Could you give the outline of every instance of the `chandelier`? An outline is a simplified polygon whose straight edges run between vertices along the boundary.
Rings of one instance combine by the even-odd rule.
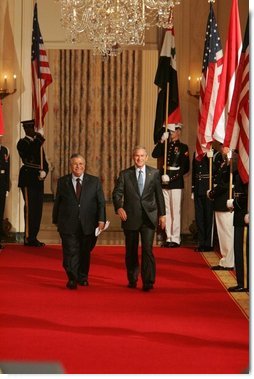
[[[174,6],[180,4],[180,0],[88,0],[54,0],[60,4],[61,17],[60,18],[61,24],[65,31],[67,40],[73,43],[81,42],[83,36],[85,36],[95,54],[100,54],[105,57],[117,55],[122,52],[123,47],[134,45],[144,46],[145,42],[145,30],[151,27],[156,26],[163,28],[168,28],[172,26],[172,10]]]

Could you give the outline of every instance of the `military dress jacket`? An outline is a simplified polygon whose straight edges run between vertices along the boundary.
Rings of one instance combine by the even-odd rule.
[[[46,160],[45,154],[42,146],[44,139],[42,135],[36,132],[34,139],[29,138],[26,136],[18,141],[17,146],[18,151],[23,164],[20,170],[19,174],[18,187],[28,187],[26,186],[42,188],[43,186],[43,180],[40,179],[40,171],[43,170],[47,174],[49,170],[48,163]],[[41,163],[41,147],[42,149],[42,166]]]
[[[167,158],[166,165],[167,163],[166,172],[169,177],[169,183],[167,184],[162,183],[162,187],[168,189],[184,189],[184,180],[183,176],[188,172],[190,167],[189,154],[188,146],[178,140],[176,141],[172,141],[167,144]],[[155,158],[159,158],[164,157],[164,143],[159,142],[154,149],[152,155]],[[164,166],[161,170],[161,176],[164,172]]]
[[[5,193],[7,191],[9,191],[10,185],[10,157],[8,148],[4,146],[0,146],[0,185],[1,191]]]

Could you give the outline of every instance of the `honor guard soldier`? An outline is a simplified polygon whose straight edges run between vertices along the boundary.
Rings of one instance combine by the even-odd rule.
[[[248,183],[243,183],[238,171],[238,169],[234,175],[234,199],[227,199],[227,206],[230,211],[234,214],[233,220],[234,228],[234,249],[235,265],[236,277],[237,285],[228,288],[228,292],[242,292],[249,291],[249,228],[248,217],[245,216],[248,214]]]
[[[219,163],[214,164],[218,160],[217,156],[219,153],[221,157],[221,154],[217,151],[211,150],[199,157],[197,157],[195,152],[193,156],[192,167],[192,199],[194,199],[195,215],[195,219],[197,228],[198,236],[198,245],[194,251],[201,252],[213,251],[213,241],[214,219],[214,215],[213,202],[210,201],[207,196],[207,191],[209,190],[210,182],[212,186],[212,174],[215,170],[215,166]],[[211,170],[212,172],[210,174],[210,158],[212,161]]]
[[[43,202],[44,186],[44,181],[47,175],[49,169],[48,166],[43,148],[43,144],[45,140],[43,136],[35,131],[35,120],[21,121],[26,135],[18,141],[17,146],[18,151],[23,164],[20,169],[19,176],[18,185],[21,189],[25,203],[24,207],[25,229],[24,245],[28,246],[41,247],[45,245],[45,244],[37,239],[37,235],[39,231],[41,222]]]
[[[10,181],[10,157],[8,148],[2,145],[2,136],[0,136],[0,249],[4,248],[3,247],[1,243],[2,238],[4,234],[3,227],[3,220],[5,207],[6,197],[8,193],[9,189]]]
[[[220,153],[215,161],[215,167],[213,178],[213,190],[208,190],[207,194],[208,198],[213,202],[218,237],[221,256],[219,264],[211,267],[212,270],[234,270],[234,240],[233,213],[230,212],[227,206],[227,202],[229,194],[230,176],[230,155],[224,153],[222,143],[220,146]]]
[[[168,139],[170,133],[170,139],[167,144],[166,175],[162,175],[162,185],[166,208],[166,226],[165,230],[166,234],[166,242],[162,244],[162,247],[171,247],[169,248],[179,247],[181,242],[181,213],[182,191],[184,187],[184,176],[189,170],[190,163],[189,160],[189,153],[188,146],[179,140],[182,128],[182,124],[178,123],[179,124],[169,124],[168,126],[169,132],[165,132],[165,128],[162,128],[160,140],[155,147],[152,154],[153,158],[159,158],[164,157],[165,144],[165,140]]]

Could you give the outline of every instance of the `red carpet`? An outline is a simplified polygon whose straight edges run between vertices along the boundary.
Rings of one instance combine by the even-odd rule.
[[[49,246],[40,249],[26,248],[20,245],[9,245],[0,254],[1,313],[0,318],[0,361],[48,361],[61,363],[66,373],[73,374],[201,374],[239,374],[249,367],[249,324],[246,317],[204,261],[201,255],[188,248],[168,249],[154,248],[157,259],[157,278],[155,289],[149,293],[141,292],[141,282],[137,289],[128,289],[124,264],[124,248],[119,246],[99,246],[93,251],[89,287],[79,287],[76,292],[65,289],[66,278],[61,265],[61,246]]]

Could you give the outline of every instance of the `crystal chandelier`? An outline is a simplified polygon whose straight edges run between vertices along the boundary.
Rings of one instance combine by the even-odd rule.
[[[85,35],[94,52],[105,57],[119,54],[124,46],[135,45],[141,46],[145,44],[145,29],[155,26],[164,28],[168,28],[172,26],[172,10],[174,6],[180,3],[180,1],[174,0],[54,0],[60,4],[61,16],[61,23],[66,33],[67,40],[76,43],[82,40],[82,36]]]

